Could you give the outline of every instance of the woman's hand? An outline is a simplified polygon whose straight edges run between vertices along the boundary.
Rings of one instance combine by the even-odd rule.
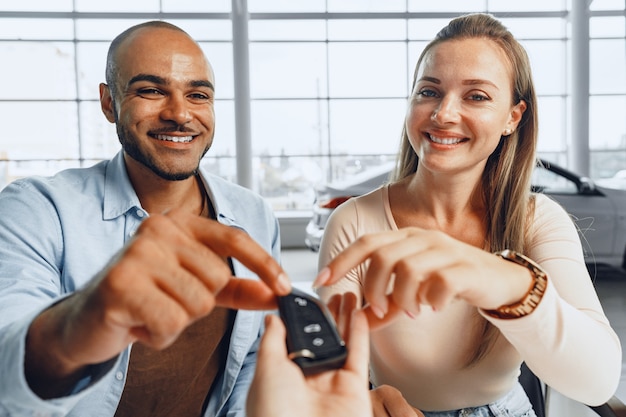
[[[369,265],[362,282],[364,298],[367,302],[368,317],[371,327],[376,327],[403,312],[410,316],[418,314],[421,308],[428,306],[435,310],[440,310],[456,299],[461,299],[474,306],[485,309],[493,309],[516,302],[525,295],[532,283],[532,275],[523,267],[506,261],[490,253],[455,239],[442,232],[415,228],[406,228],[401,230],[364,235],[338,255],[319,274],[313,286],[332,285],[361,263],[367,261]]]
[[[393,387],[388,385],[382,385],[370,391],[370,396],[372,401],[374,413],[374,417],[424,417],[423,413],[417,409],[413,408],[405,399],[400,391]]]

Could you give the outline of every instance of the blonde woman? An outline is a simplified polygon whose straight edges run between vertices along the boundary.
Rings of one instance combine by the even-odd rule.
[[[320,271],[315,284],[322,299],[338,304],[338,294],[355,293],[368,314],[371,328],[370,374],[375,416],[400,415],[391,408],[421,410],[427,416],[535,416],[531,406],[517,379],[523,360],[545,382],[573,399],[592,405],[604,403],[617,389],[621,366],[621,346],[602,309],[584,263],[582,249],[574,223],[559,205],[542,194],[532,194],[530,179],[536,161],[537,103],[528,58],[523,48],[498,20],[487,14],[472,14],[453,19],[424,50],[417,63],[404,127],[397,171],[394,181],[366,195],[352,199],[336,209],[327,226],[320,252]]]

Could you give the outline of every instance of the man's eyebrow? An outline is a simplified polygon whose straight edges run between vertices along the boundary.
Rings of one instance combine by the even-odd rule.
[[[195,80],[190,83],[190,85],[193,87],[205,87],[215,91],[214,85],[209,81],[207,80]]]
[[[129,86],[137,82],[145,81],[153,83],[159,85],[167,85],[167,82],[165,78],[159,76],[148,74],[138,74],[131,78],[128,84]],[[194,80],[188,83],[190,86],[195,88],[200,87],[205,87],[215,91],[214,86],[210,81],[206,80]]]
[[[137,82],[146,81],[156,84],[161,85],[165,85],[167,81],[163,78],[155,75],[147,74],[139,74],[134,76],[129,80],[128,85],[129,86]]]

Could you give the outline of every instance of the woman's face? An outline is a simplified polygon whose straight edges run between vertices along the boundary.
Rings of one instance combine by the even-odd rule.
[[[512,88],[513,83],[511,65],[506,56],[495,42],[480,37],[459,40],[444,41],[432,48],[425,56],[419,69],[414,89],[411,96],[406,121],[406,128],[411,145],[419,157],[419,169],[426,169],[434,173],[457,173],[471,171],[482,172],[488,157],[494,151],[503,135],[508,135],[507,130],[514,131],[526,107],[524,102],[513,105]]]

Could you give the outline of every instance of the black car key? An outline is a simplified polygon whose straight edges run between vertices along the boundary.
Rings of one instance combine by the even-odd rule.
[[[347,354],[345,343],[337,331],[335,322],[327,308],[319,299],[300,290],[293,288],[291,293],[285,296],[278,297],[279,312],[287,330],[287,346],[290,358],[301,368],[306,376],[326,370],[340,368],[345,362]]]

